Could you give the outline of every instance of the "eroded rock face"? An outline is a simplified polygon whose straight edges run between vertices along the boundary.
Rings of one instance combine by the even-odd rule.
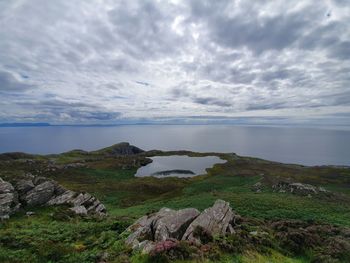
[[[93,196],[87,193],[78,193],[66,189],[54,181],[44,177],[35,177],[27,176],[27,178],[16,181],[13,186],[11,183],[3,181],[0,177],[0,218],[7,218],[21,206],[61,205],[64,204],[71,206],[70,210],[80,215],[95,214],[102,216],[106,215],[106,208],[100,201]]]
[[[233,220],[235,215],[232,210],[229,203],[222,200],[217,200],[212,207],[205,210],[190,224],[182,238],[182,240],[200,241],[194,234],[195,229],[199,227],[206,231],[209,235],[224,235],[230,230],[229,225]]]
[[[235,214],[228,203],[222,200],[217,200],[213,206],[205,210],[201,214],[197,209],[191,208],[183,209],[178,211],[167,208],[162,208],[159,212],[146,216],[142,217],[127,229],[131,233],[126,240],[126,243],[130,245],[135,249],[139,249],[146,253],[147,253],[155,248],[157,244],[169,241],[187,240],[201,243],[201,239],[194,234],[196,228],[200,227],[206,231],[209,235],[224,235],[227,233],[232,233],[232,224],[234,224]]]

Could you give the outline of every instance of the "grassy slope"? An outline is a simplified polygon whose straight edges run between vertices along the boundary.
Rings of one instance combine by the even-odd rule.
[[[165,206],[173,208],[195,207],[202,210],[210,206],[216,199],[220,198],[230,202],[234,210],[243,216],[265,219],[288,218],[319,221],[346,226],[350,226],[350,205],[349,201],[350,170],[324,167],[307,168],[300,166],[279,164],[251,158],[242,158],[232,155],[220,155],[229,161],[223,165],[217,165],[208,171],[208,175],[188,179],[168,178],[164,179],[150,178],[137,178],[133,176],[138,166],[126,165],[134,162],[132,158],[98,158],[77,152],[71,152],[66,154],[49,157],[61,164],[90,159],[89,168],[75,168],[41,173],[55,179],[68,188],[77,191],[87,191],[97,196],[107,207],[111,216],[105,221],[99,222],[94,219],[81,219],[65,214],[64,210],[59,208],[43,208],[31,219],[20,213],[8,222],[0,225],[0,244],[7,244],[0,247],[0,261],[9,262],[37,262],[46,262],[48,258],[59,262],[94,262],[103,251],[116,256],[127,248],[123,246],[122,238],[115,234],[137,217]],[[258,194],[254,193],[250,190],[252,185],[261,179],[271,183],[277,178],[292,178],[297,181],[322,185],[331,190],[342,192],[344,196],[339,200],[300,197],[288,194],[274,193],[268,190]],[[273,250],[268,256],[249,251],[239,256],[227,256],[227,262],[309,262],[304,259],[288,258]],[[37,171],[46,166],[41,163],[29,166],[22,161],[0,163],[1,177],[12,177],[24,171]],[[134,262],[142,262],[146,260],[135,254]],[[174,154],[157,152],[144,155],[165,154]],[[203,155],[193,153],[190,155]]]
[[[208,175],[188,179],[168,178],[164,179],[150,178],[135,178],[133,175],[137,169],[122,170],[118,169],[102,169],[82,168],[56,175],[55,179],[67,187],[76,190],[91,192],[99,197],[107,206],[111,215],[122,216],[127,215],[135,218],[141,216],[150,211],[166,206],[172,208],[194,207],[202,210],[208,207],[218,198],[229,201],[234,209],[241,215],[267,219],[286,218],[308,220],[317,220],[329,223],[350,226],[350,203],[346,201],[321,199],[317,197],[307,198],[290,194],[276,193],[268,190],[258,194],[251,191],[251,186],[263,178],[263,174],[273,178],[280,177],[293,177],[299,181],[311,183],[319,182],[328,189],[337,190],[346,194],[347,180],[350,176],[348,171],[326,170],[295,167],[283,168],[283,166],[269,163],[260,164],[258,160],[250,160],[244,165],[234,158],[228,157],[229,162],[225,165],[218,165],[209,170]],[[340,173],[336,178],[332,178],[330,174],[335,176],[335,172]]]

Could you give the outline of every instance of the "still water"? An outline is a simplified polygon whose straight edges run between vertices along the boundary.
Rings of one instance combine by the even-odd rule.
[[[58,153],[74,149],[94,150],[120,142],[126,141],[146,150],[156,149],[163,150],[177,150],[181,149],[204,152],[234,152],[240,155],[257,157],[280,162],[313,165],[331,164],[336,165],[350,165],[350,131],[343,129],[299,128],[293,127],[272,127],[250,126],[217,125],[124,125],[109,127],[73,127],[65,126],[0,128],[0,152],[18,151],[41,154]]]
[[[227,162],[216,156],[196,157],[174,155],[171,156],[156,156],[151,158],[153,162],[146,165],[138,169],[135,175],[137,177],[152,176],[161,178],[166,177],[190,177],[198,175],[206,174],[206,169],[213,167],[214,164],[218,163],[222,163]]]

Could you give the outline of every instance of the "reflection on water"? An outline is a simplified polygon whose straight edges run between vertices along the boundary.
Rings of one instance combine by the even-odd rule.
[[[191,177],[197,175],[205,174],[207,168],[211,168],[214,164],[218,163],[222,163],[226,162],[226,161],[216,156],[197,157],[193,157],[176,155],[170,156],[157,156],[150,158],[154,161],[138,169],[135,175],[136,177],[152,176],[161,178],[162,177]]]

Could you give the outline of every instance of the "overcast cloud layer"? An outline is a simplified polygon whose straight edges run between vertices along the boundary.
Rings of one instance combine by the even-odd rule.
[[[185,120],[242,118],[296,120],[315,121],[324,119],[350,125],[350,6],[348,0],[292,1],[219,0],[163,1],[54,0],[0,0],[0,122],[102,123],[115,123],[125,120],[157,120],[180,119]]]

